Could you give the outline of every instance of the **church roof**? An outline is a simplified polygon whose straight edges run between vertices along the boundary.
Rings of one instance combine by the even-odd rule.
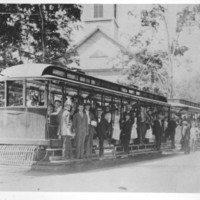
[[[92,32],[86,35],[83,39],[78,42],[74,49],[76,50],[77,49],[92,37],[99,32],[107,39],[113,43],[114,45],[118,46],[121,50],[126,51],[126,48],[121,44],[117,41],[112,38],[104,32],[97,26]]]

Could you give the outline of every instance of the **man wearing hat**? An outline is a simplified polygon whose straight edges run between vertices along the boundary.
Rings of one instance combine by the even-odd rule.
[[[156,149],[159,150],[160,150],[161,145],[161,141],[163,133],[163,129],[162,124],[163,115],[160,113],[157,114],[158,118],[154,121],[153,126],[153,134],[155,135]]]
[[[90,110],[90,103],[86,103],[85,106],[85,112],[87,116],[88,120],[88,135],[86,136],[85,143],[85,150],[86,158],[90,157],[91,155],[92,157],[93,138],[94,134],[96,134],[96,132],[95,128],[97,125],[97,123],[94,115]]]
[[[173,115],[171,119],[169,121],[167,129],[168,130],[171,141],[171,146],[174,150],[175,146],[175,134],[177,125],[175,120],[175,116]]]
[[[78,159],[82,159],[84,155],[84,149],[85,139],[88,133],[88,118],[86,114],[83,110],[84,110],[84,106],[83,104],[79,104],[78,107],[78,111],[73,117],[72,127],[72,131],[75,133],[76,149],[76,158]]]
[[[131,136],[131,132],[134,121],[131,118],[130,114],[128,113],[126,113],[125,116],[125,120],[122,124],[122,128],[121,132],[120,137],[121,142],[124,149],[124,152],[128,154],[129,152],[129,144]]]

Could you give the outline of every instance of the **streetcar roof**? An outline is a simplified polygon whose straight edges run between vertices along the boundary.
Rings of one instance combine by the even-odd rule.
[[[13,78],[40,78],[38,77],[45,78],[43,77],[50,78],[55,78],[63,80],[67,79],[72,82],[79,82],[84,85],[92,85],[92,87],[96,87],[100,88],[104,90],[111,90],[114,92],[129,96],[132,94],[137,98],[143,100],[160,103],[168,106],[166,97],[150,93],[137,89],[104,80],[84,74],[79,73],[69,69],[50,64],[38,64],[35,63],[31,64],[24,64],[18,65],[4,69],[0,74],[2,80],[8,78],[8,79]],[[85,81],[81,82],[80,77],[83,77]],[[93,82],[95,83],[91,84],[91,80],[95,81]],[[73,77],[68,77],[68,75]],[[89,83],[86,81],[89,80]],[[100,82],[100,87],[99,85]],[[134,93],[129,93],[132,92]],[[142,95],[144,94],[145,96]]]
[[[1,75],[8,77],[14,77],[12,78],[23,77],[41,77],[44,70],[46,68],[54,65],[46,64],[38,64],[32,63],[34,64],[23,64],[10,67],[3,70],[2,69]]]
[[[183,108],[193,110],[200,111],[200,108],[199,107],[189,106],[191,105],[186,105],[181,103],[175,102],[168,102],[172,107],[179,108]]]

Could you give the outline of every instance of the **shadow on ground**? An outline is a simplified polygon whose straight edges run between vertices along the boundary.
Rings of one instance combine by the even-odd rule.
[[[145,162],[149,162],[151,160],[162,159],[166,159],[175,156],[177,156],[177,154],[163,155],[159,153],[155,154],[139,155],[133,157],[123,158],[114,159],[90,161],[85,161],[78,163],[57,164],[45,164],[40,165],[38,164],[34,165],[30,170],[24,172],[24,175],[33,176],[46,176],[58,174],[64,174],[81,173],[85,172],[90,173],[90,172],[106,170],[111,170],[116,168],[120,168],[126,166],[134,164],[137,165]]]

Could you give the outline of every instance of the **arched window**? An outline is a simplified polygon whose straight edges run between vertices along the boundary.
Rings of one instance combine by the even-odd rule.
[[[102,18],[103,16],[103,4],[94,4],[94,18]]]

